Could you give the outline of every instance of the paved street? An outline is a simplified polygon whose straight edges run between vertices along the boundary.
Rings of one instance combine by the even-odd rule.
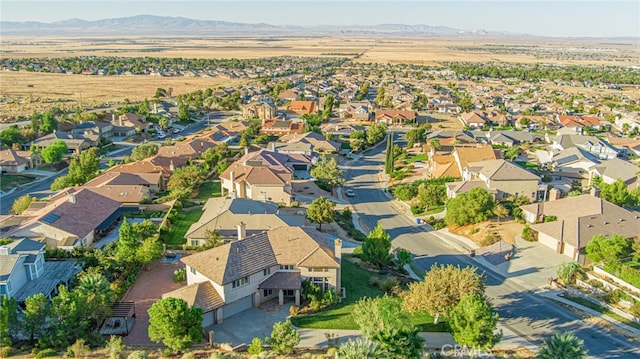
[[[591,356],[601,358],[637,358],[640,354],[639,344],[585,321],[574,314],[563,309],[554,303],[536,294],[540,281],[548,277],[548,268],[540,272],[536,281],[517,281],[519,275],[536,273],[537,268],[519,268],[520,273],[509,270],[499,270],[495,272],[481,261],[468,256],[468,251],[457,241],[450,238],[440,232],[436,235],[430,232],[428,226],[419,226],[405,215],[381,189],[380,171],[382,171],[384,158],[384,145],[377,148],[345,168],[349,187],[355,190],[355,197],[350,198],[365,230],[373,228],[379,220],[391,236],[393,246],[406,248],[416,255],[415,263],[422,270],[427,270],[433,264],[452,264],[464,267],[472,265],[487,276],[487,293],[501,317],[501,324],[535,345],[541,345],[544,338],[556,331],[570,331],[584,340]],[[542,259],[536,254],[536,260]]]

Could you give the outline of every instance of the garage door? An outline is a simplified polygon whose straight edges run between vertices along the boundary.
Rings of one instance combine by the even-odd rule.
[[[249,295],[238,300],[234,302],[224,306],[223,311],[224,318],[226,319],[243,311],[252,308],[252,295]]]
[[[541,233],[538,234],[538,242],[557,252],[558,242],[557,240],[545,234]]]
[[[211,325],[215,324],[215,311],[217,310],[212,310],[214,311],[207,312],[203,314],[203,318],[202,325],[203,327],[207,327]]]

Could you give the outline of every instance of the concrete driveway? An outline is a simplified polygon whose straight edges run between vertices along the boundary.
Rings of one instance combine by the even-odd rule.
[[[287,302],[282,306],[277,305],[277,301],[273,300],[264,304],[258,308],[252,308],[230,318],[224,320],[222,323],[211,326],[205,328],[205,332],[214,331],[214,339],[216,343],[230,343],[233,347],[242,344],[250,344],[253,338],[257,337],[263,340],[271,334],[272,328],[274,323],[286,320],[289,315],[289,309],[294,302]]]

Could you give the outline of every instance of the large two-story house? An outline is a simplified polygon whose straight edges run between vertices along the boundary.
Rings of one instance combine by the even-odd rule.
[[[181,258],[186,267],[187,277],[187,286],[163,295],[163,297],[173,297],[183,299],[190,305],[202,308],[204,313],[202,326],[206,327],[221,322],[225,319],[265,302],[277,298],[281,306],[287,297],[293,298],[296,305],[300,304],[301,282],[307,279],[318,285],[324,290],[333,289],[341,293],[341,240],[337,239],[333,241],[315,229],[306,227],[282,227],[248,237],[240,230],[239,240],[211,249]]]

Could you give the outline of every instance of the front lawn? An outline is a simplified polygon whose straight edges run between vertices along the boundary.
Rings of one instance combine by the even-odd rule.
[[[382,290],[375,286],[369,284],[370,278],[375,277],[384,280],[386,276],[377,274],[364,269],[350,261],[351,255],[344,255],[342,262],[342,285],[346,291],[346,298],[342,302],[327,310],[313,314],[293,317],[291,320],[294,325],[302,328],[325,329],[344,329],[355,330],[359,329],[352,317],[351,313],[355,304],[360,298],[367,297],[379,297],[384,294]],[[448,332],[448,326],[442,322],[438,325],[433,325],[433,317],[426,313],[409,314],[409,319],[411,324],[418,327],[420,331],[444,332]],[[400,306],[400,298],[389,298],[389,300],[397,301]]]
[[[419,161],[425,162],[428,161],[428,155],[426,154],[420,154],[412,156],[411,156],[405,159],[404,163],[408,164]]]
[[[21,185],[32,182],[34,178],[29,176],[9,174],[2,174],[0,177],[0,189],[3,191],[8,191],[18,185]]]
[[[187,231],[192,224],[198,221],[201,216],[203,212],[201,207],[194,207],[196,208],[184,209],[179,213],[175,219],[172,224],[171,230],[165,238],[165,244],[170,245],[181,245],[186,243],[186,239],[184,237]]]

